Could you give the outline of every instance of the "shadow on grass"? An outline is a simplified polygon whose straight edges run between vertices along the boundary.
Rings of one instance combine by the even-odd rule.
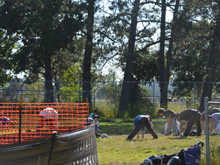
[[[196,136],[192,137],[194,136],[188,136],[188,137],[183,139],[178,136],[172,136],[174,137],[170,137],[169,139],[182,140],[187,139],[185,140],[190,139],[194,139],[195,137]]]

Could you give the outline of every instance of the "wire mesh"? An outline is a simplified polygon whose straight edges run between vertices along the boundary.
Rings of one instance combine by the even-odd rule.
[[[0,110],[0,145],[11,144],[21,142],[31,141],[37,139],[47,137],[51,137],[51,134],[56,130],[57,134],[69,132],[81,129],[88,125],[88,123],[83,121],[88,118],[89,114],[89,103],[22,103],[21,105],[18,103],[1,103]]]

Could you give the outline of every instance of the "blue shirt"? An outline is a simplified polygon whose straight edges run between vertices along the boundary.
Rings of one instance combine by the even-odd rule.
[[[134,119],[134,123],[135,129],[137,127],[138,121],[142,118],[147,116],[145,115],[139,115]],[[144,131],[144,128],[141,130]]]

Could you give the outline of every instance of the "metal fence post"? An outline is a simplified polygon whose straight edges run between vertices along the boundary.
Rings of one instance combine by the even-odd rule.
[[[208,97],[205,97],[204,100],[205,114],[205,128],[206,142],[206,165],[210,165],[210,158],[209,143],[209,127],[208,112]]]
[[[114,82],[115,89],[114,87],[114,89],[115,93],[114,91],[115,95],[114,97],[115,109],[114,114],[116,117],[116,107],[117,93],[117,82]]]

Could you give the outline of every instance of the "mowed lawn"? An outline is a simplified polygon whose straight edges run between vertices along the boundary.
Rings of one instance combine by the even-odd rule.
[[[200,141],[205,142],[205,138],[204,134],[200,137],[188,136],[187,139],[180,139],[179,136],[167,136],[163,135],[163,128],[165,121],[160,119],[154,119],[154,126],[155,130],[159,137],[158,139],[153,139],[153,137],[146,131],[144,140],[139,140],[135,137],[132,141],[127,141],[125,140],[128,135],[134,128],[132,120],[124,122],[122,120],[116,119],[108,122],[104,121],[100,121],[100,124],[104,133],[106,133],[111,136],[108,138],[97,139],[97,148],[98,154],[99,164],[104,165],[117,164],[115,165],[124,164],[139,164],[143,162],[147,157],[154,155],[162,155],[166,154],[168,155],[173,154],[178,152],[182,149],[187,148],[195,144]],[[220,144],[220,136],[210,136],[211,154],[211,164],[220,164],[220,155],[218,151]],[[201,165],[205,164],[205,145],[202,149],[201,160]]]

